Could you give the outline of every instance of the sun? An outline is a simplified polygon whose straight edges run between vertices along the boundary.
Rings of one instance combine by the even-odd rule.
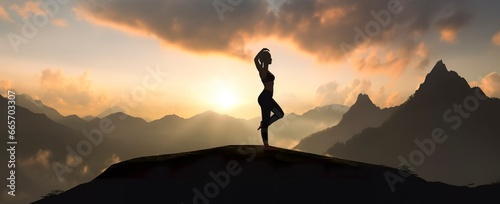
[[[209,102],[212,110],[217,111],[225,112],[230,110],[240,104],[241,101],[239,97],[239,92],[236,90],[238,89],[234,82],[215,79],[207,83],[205,87],[207,91],[204,94],[207,102]]]
[[[225,110],[233,108],[238,102],[237,98],[234,93],[230,90],[228,89],[220,88],[216,91],[216,95],[214,97],[214,102],[216,106],[220,109]]]

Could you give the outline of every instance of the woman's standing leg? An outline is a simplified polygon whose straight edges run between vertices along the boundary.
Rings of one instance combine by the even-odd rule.
[[[268,99],[273,99],[269,96],[267,96],[264,92],[259,96],[258,101],[261,108],[261,114],[262,120],[260,126],[262,139],[265,146],[268,146],[268,127],[270,123],[270,117],[271,111],[270,100]]]
[[[263,142],[265,146],[268,146],[268,127],[270,123],[270,109],[267,107],[261,107],[262,118],[261,125],[261,135]]]

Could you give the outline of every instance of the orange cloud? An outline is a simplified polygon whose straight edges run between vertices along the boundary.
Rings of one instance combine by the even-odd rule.
[[[394,91],[387,93],[384,86],[380,87],[377,91],[373,90],[372,84],[370,80],[364,79],[353,79],[350,83],[342,87],[338,82],[334,81],[325,84],[317,88],[316,94],[315,105],[318,106],[322,106],[332,104],[340,104],[344,105],[349,106],[353,105],[356,101],[357,97],[360,93],[368,94],[373,102],[373,103],[382,108],[395,106],[400,104],[405,101],[398,92]]]
[[[492,38],[492,43],[497,46],[500,46],[500,32],[496,33]]]
[[[52,152],[49,150],[45,150],[39,149],[37,153],[34,155],[30,157],[25,160],[21,161],[21,165],[25,167],[29,167],[35,165],[39,165],[46,169],[50,168],[50,164],[49,160],[52,155]]]
[[[148,37],[154,35],[148,34],[147,30],[140,29],[136,27],[127,25],[119,22],[110,21],[105,19],[106,18],[100,18],[96,16],[92,13],[87,10],[82,8],[83,7],[77,7],[72,9],[75,14],[77,19],[80,20],[85,20],[99,26],[107,27],[125,32],[126,33],[136,36]]]
[[[365,47],[361,47],[355,50],[351,55],[351,61],[353,65],[358,71],[366,73],[381,73],[395,77],[400,76],[407,68],[412,67],[419,69],[425,68],[429,64],[428,52],[428,48],[424,42],[416,44],[411,41],[402,42],[403,45],[391,49],[382,45]]]
[[[0,80],[0,90],[2,93],[6,93],[8,91],[6,90],[11,90],[12,88],[12,81],[8,80]]]
[[[26,1],[23,6],[20,6],[16,4],[10,6],[10,9],[14,11],[20,16],[26,19],[32,15],[33,14],[41,15],[46,13],[40,8],[40,6],[39,2],[30,1]]]
[[[110,166],[116,163],[122,162],[121,161],[120,157],[116,154],[113,153],[110,158],[107,159],[104,164],[105,168],[101,169],[101,172],[103,172]]]
[[[11,20],[9,15],[6,11],[1,5],[0,8],[0,19],[4,21],[5,22],[10,22]]]
[[[445,18],[439,20],[436,24],[440,31],[440,40],[444,42],[451,43],[456,43],[457,41],[457,34],[459,30],[467,25],[472,17],[472,14],[471,14],[466,10],[464,8],[453,11],[452,14]]]
[[[471,86],[477,86],[481,88],[484,92],[484,93],[490,97],[493,97],[500,98],[500,74],[496,72],[492,72],[484,77],[481,81],[477,82],[478,81],[471,82]]]
[[[392,91],[388,93],[386,91],[385,87],[381,86],[378,91],[374,91],[370,89],[361,93],[365,93],[369,95],[372,102],[381,108],[391,107],[399,105],[403,103],[404,102],[404,98],[396,91]]]
[[[347,12],[347,10],[346,9],[338,8],[330,8],[325,10],[319,11],[313,15],[318,18],[319,18],[319,22],[324,25],[327,24],[336,24],[341,23],[340,20],[341,20],[346,16]]]
[[[51,20],[51,22],[54,26],[55,25],[59,27],[66,27],[67,25],[67,21],[63,19],[59,19],[55,18]]]
[[[110,0],[90,0],[80,1],[75,12],[82,18],[93,23],[119,29],[129,33],[158,38],[164,45],[177,47],[194,53],[220,53],[247,60],[252,56],[247,47],[250,42],[266,39],[282,39],[292,43],[302,51],[310,54],[320,61],[344,61],[346,56],[356,55],[357,50],[366,51],[366,48],[383,47],[380,53],[364,53],[372,57],[358,62],[358,70],[380,71],[391,74],[400,73],[414,64],[424,64],[426,56],[416,54],[420,40],[415,33],[422,35],[433,30],[429,28],[437,25],[440,30],[447,29],[456,32],[468,23],[471,16],[464,6],[459,1],[447,0],[440,1],[424,0],[411,2],[411,9],[404,9],[404,15],[395,16],[387,10],[387,4],[377,4],[367,1],[340,0],[336,1],[312,0],[307,2],[290,0],[283,0],[279,5],[272,1],[243,1],[237,5],[228,5],[230,9],[221,14],[215,9],[212,0],[155,1],[145,4],[141,1],[129,0],[114,1]],[[435,19],[448,11],[452,14],[443,19]],[[451,40],[454,35],[448,33],[444,39]],[[400,58],[400,51],[408,55]],[[223,21],[219,19],[220,15],[225,17]],[[433,5],[433,9],[428,9],[428,5]],[[373,64],[377,68],[370,68]],[[406,2],[401,2],[407,7]]]
[[[103,109],[103,106],[109,104],[107,98],[104,94],[95,93],[91,87],[90,72],[86,70],[81,76],[73,77],[65,75],[60,69],[55,70],[50,69],[43,70],[39,79],[40,85],[44,92],[40,95],[40,99],[49,106],[53,107],[62,112],[69,114],[79,114],[72,111],[79,111],[83,114],[88,114],[90,112]]]
[[[447,28],[440,30],[440,40],[446,42],[451,43],[455,43],[457,40],[457,31],[452,29]]]

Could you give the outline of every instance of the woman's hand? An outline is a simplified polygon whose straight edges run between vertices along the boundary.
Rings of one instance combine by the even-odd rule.
[[[261,69],[262,67],[262,66],[260,62],[259,61],[260,55],[261,53],[267,51],[267,52],[271,51],[267,48],[264,48],[255,56],[254,61],[256,67],[258,71],[260,67]]]

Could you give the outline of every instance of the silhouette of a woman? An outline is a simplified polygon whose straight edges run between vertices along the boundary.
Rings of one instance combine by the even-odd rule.
[[[254,61],[255,65],[258,71],[262,82],[264,86],[264,89],[261,93],[258,98],[258,102],[261,108],[262,120],[259,129],[261,129],[261,134],[263,142],[265,147],[269,147],[268,138],[268,127],[273,123],[284,116],[284,112],[274,99],[272,98],[273,94],[273,89],[275,77],[269,70],[269,66],[272,62],[271,54],[269,53],[269,49],[264,48],[255,56]],[[271,112],[274,114],[271,116]]]

